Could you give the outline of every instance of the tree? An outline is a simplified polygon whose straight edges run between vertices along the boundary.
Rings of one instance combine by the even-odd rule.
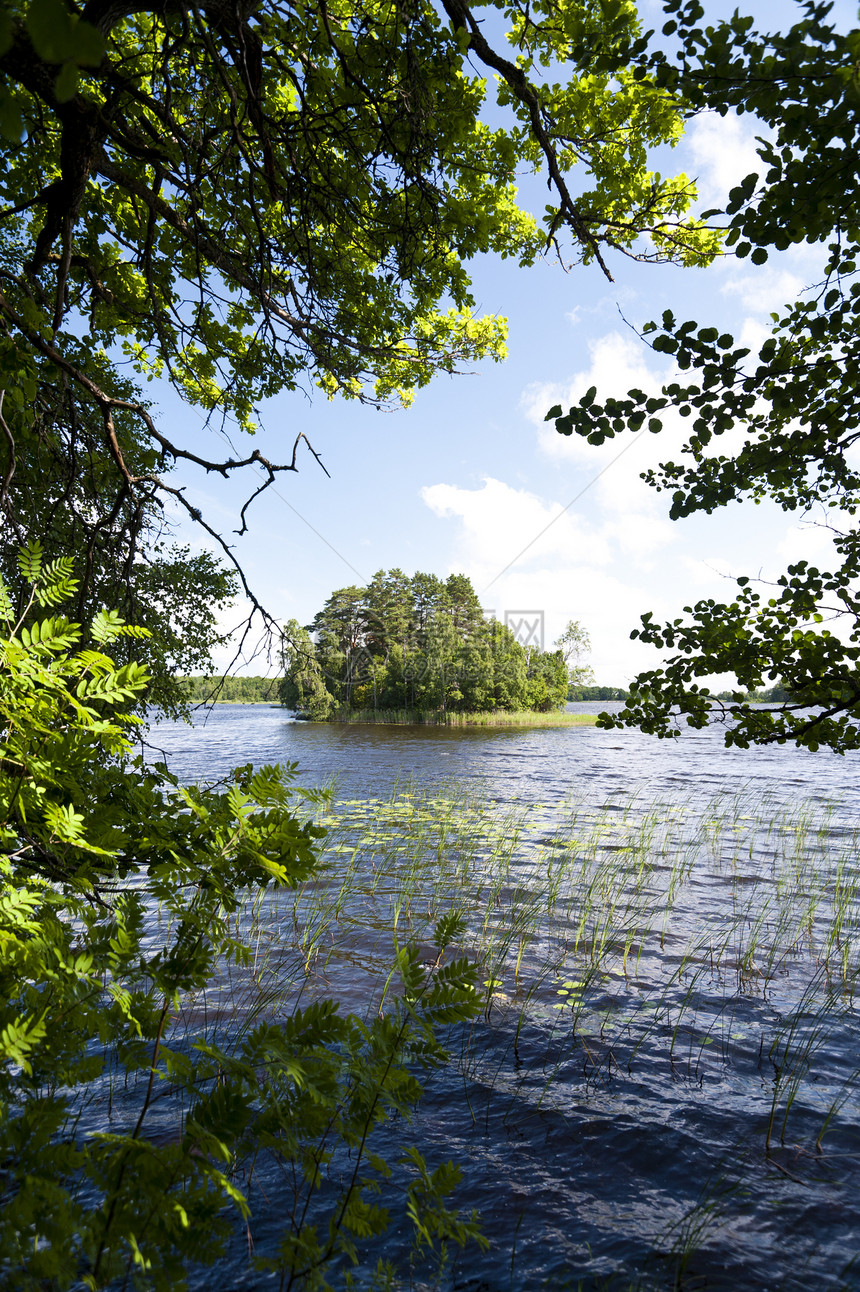
[[[310,635],[294,619],[284,625],[282,660],[284,674],[278,686],[278,696],[283,705],[316,721],[324,721],[329,717],[336,703],[327,688]]]
[[[532,647],[526,647],[527,662],[526,669],[525,708],[541,712],[548,712],[561,707],[567,701],[569,686],[569,671],[561,651],[544,652]]]
[[[116,378],[120,358],[137,382],[163,377],[208,417],[254,430],[260,401],[281,390],[309,386],[374,403],[404,402],[435,373],[505,352],[503,320],[476,317],[466,267],[472,257],[489,252],[530,264],[543,248],[608,269],[609,254],[701,265],[713,257],[719,237],[686,214],[695,189],[685,176],[662,178],[648,170],[647,149],[679,138],[684,107],[650,76],[633,77],[627,64],[646,45],[630,0],[596,6],[581,0],[513,7],[495,44],[486,36],[481,7],[450,0],[393,7],[364,0],[298,6],[290,0],[261,5],[110,3],[91,0],[80,10],[68,0],[4,0],[0,10],[0,124],[5,136],[0,191],[3,233],[0,243],[0,389],[4,389],[2,504],[14,513],[7,485],[31,448],[33,398],[50,385],[61,388],[71,416],[89,422],[98,438],[104,507],[169,496],[234,560],[231,548],[164,473],[176,461],[224,476],[243,470],[254,473],[248,504],[282,472],[297,470],[305,436],[274,452],[206,457],[158,425],[140,394]],[[552,195],[542,227],[516,204],[515,179],[523,166],[546,174]],[[482,119],[488,74],[498,78],[495,98],[508,123],[490,129]],[[571,188],[576,165],[593,185],[582,193]],[[564,64],[564,79],[553,85],[547,73]]]
[[[338,709],[411,709],[417,712],[458,712],[534,708],[545,712],[565,703],[568,673],[561,652],[547,653],[521,647],[508,627],[485,619],[477,596],[467,575],[451,575],[444,581],[431,574],[418,573],[409,580],[401,570],[378,571],[367,588],[349,587],[334,591],[306,631],[293,621],[284,628],[288,643],[283,652],[285,676],[280,685],[282,702],[311,718],[324,721]]]
[[[579,621],[570,620],[554,645],[561,651],[568,673],[569,686],[573,688],[594,685],[594,674],[590,666],[584,663],[585,658],[591,653],[591,642],[588,632]]]
[[[176,678],[192,704],[203,704],[212,703],[213,692],[217,702],[249,704],[254,703],[266,703],[270,705],[279,698],[279,683],[277,678],[272,676],[252,676],[246,675],[221,677],[195,675]]]
[[[718,713],[731,716],[725,742],[737,745],[792,740],[813,750],[824,744],[840,752],[860,747],[860,537],[854,520],[860,500],[860,477],[853,456],[860,426],[860,312],[858,190],[860,143],[859,29],[842,34],[827,23],[828,4],[806,3],[804,19],[781,35],[756,32],[753,19],[737,15],[703,30],[700,4],[669,0],[667,34],[677,33],[680,46],[675,62],[658,51],[640,59],[638,71],[683,95],[693,110],[752,112],[768,128],[770,140],[760,142],[761,174],[750,174],[732,193],[727,207],[726,242],[736,255],[762,265],[771,253],[801,242],[826,243],[820,282],[774,317],[774,329],[755,357],[716,328],[676,320],[669,311],[642,331],[654,351],[673,356],[682,376],[651,398],[637,390],[598,402],[593,388],[565,415],[558,406],[549,412],[561,434],[579,433],[595,444],[626,431],[660,431],[667,408],[694,419],[682,460],[665,462],[645,477],[655,488],[669,492],[674,520],[746,497],[773,499],[786,511],[818,515],[832,533],[838,567],[822,571],[804,559],[790,566],[772,588],[760,591],[743,575],[733,602],[702,600],[662,627],[647,614],[633,637],[676,652],[665,665],[638,676],[623,713],[602,718],[604,725],[635,725],[661,736],[677,735],[679,720],[700,728]],[[717,701],[705,681],[729,670],[740,686],[732,701]],[[781,699],[758,707],[744,701],[744,692],[761,690],[765,680],[782,682]],[[743,431],[740,450],[721,451],[720,435]]]
[[[17,551],[27,536],[37,536],[45,561],[73,555],[78,576],[75,603],[63,608],[83,624],[89,623],[102,606],[117,609],[128,623],[149,629],[147,638],[121,638],[114,646],[118,658],[143,657],[150,677],[144,700],[174,714],[184,708],[184,693],[175,680],[176,673],[211,670],[211,649],[219,642],[218,615],[233,598],[237,582],[209,552],[195,552],[173,542],[155,486],[115,490],[103,450],[101,421],[90,407],[78,404],[61,380],[55,384],[39,366],[27,412],[25,433],[13,439],[3,406],[21,391],[0,389],[0,426],[6,433],[6,450],[12,454],[2,488],[6,523],[0,536],[0,573],[20,606],[30,592],[18,569]],[[153,456],[142,442],[137,427],[126,411],[117,415],[130,465],[139,472]],[[133,387],[112,372],[116,390],[132,395]],[[96,358],[89,367],[92,373],[113,371]]]

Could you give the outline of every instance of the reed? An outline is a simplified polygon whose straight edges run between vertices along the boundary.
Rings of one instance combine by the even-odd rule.
[[[510,1117],[599,1100],[617,1072],[633,1082],[695,1092],[740,1070],[748,1074],[744,1160],[754,1175],[793,1133],[814,1153],[856,1106],[860,1083],[855,1061],[834,1070],[833,1047],[859,1045],[853,1003],[860,963],[860,887],[858,833],[804,804],[786,812],[743,792],[730,801],[663,803],[630,796],[619,811],[584,804],[496,803],[480,786],[442,785],[429,792],[407,782],[382,799],[336,799],[311,808],[328,831],[317,876],[297,890],[276,892],[236,915],[237,931],[255,947],[253,964],[226,966],[220,998],[200,1003],[212,1027],[285,1014],[295,1002],[334,994],[351,1010],[379,1011],[391,984],[392,948],[417,942],[433,973],[432,929],[443,915],[459,910],[464,924],[455,949],[479,963],[484,1006],[479,1020],[453,1033],[449,1046],[461,1084],[447,1077],[479,1121],[502,1099]],[[672,1253],[676,1271],[687,1269],[689,1251],[713,1231],[712,1199],[686,1213]],[[703,1175],[719,1174],[720,1162],[705,1160]]]
[[[430,711],[403,709],[363,709],[357,710],[339,709],[331,721],[348,725],[425,725],[457,728],[472,727],[533,727],[538,728],[594,726],[598,715],[552,711],[545,713],[531,710],[517,711],[457,712],[437,710]]]

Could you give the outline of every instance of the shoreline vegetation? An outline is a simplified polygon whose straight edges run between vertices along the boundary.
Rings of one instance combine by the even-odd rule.
[[[477,712],[450,712],[432,711],[364,709],[360,710],[342,710],[325,721],[347,725],[420,725],[454,727],[547,727],[594,726],[597,720],[597,714],[572,714],[561,711],[542,712],[533,710],[512,711],[508,710]]]
[[[271,676],[190,675],[176,678],[190,704],[283,704],[280,694],[281,678]],[[481,711],[443,715],[441,725],[455,726],[460,725],[528,725],[520,721],[525,713],[538,720],[531,725],[578,725],[567,720],[576,717],[587,718],[591,715],[566,715],[563,711],[547,712],[522,710],[505,712]],[[394,724],[399,725],[433,723],[439,725],[438,716],[419,716],[409,719],[399,716],[404,712],[420,712],[400,709],[365,709],[351,711],[350,717],[337,716],[332,720],[340,722]],[[566,702],[626,701],[629,693],[625,688],[593,685],[569,687]],[[785,687],[778,685],[766,691],[742,693],[746,702],[761,703],[776,702],[786,697]],[[714,695],[714,699],[730,701],[738,694],[727,690]],[[384,717],[389,713],[396,713],[397,717]]]
[[[347,725],[426,725],[456,727],[541,727],[594,726],[597,715],[565,713],[562,709],[544,712],[534,710],[508,710],[457,712],[433,710],[391,709],[351,709],[343,708],[324,720]],[[263,704],[284,706],[278,695],[279,678],[188,676],[179,679],[190,704]],[[315,721],[311,717],[302,721]]]
[[[233,704],[261,703],[280,704],[278,688],[281,679],[277,677],[214,675],[190,675],[176,678],[188,702],[195,705],[204,703]]]

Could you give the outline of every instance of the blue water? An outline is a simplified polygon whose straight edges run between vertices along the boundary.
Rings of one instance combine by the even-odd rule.
[[[713,965],[705,952],[684,968],[693,929],[730,929],[740,939],[756,915],[743,919],[744,901],[785,903],[785,875],[777,866],[773,834],[751,825],[740,846],[698,851],[661,948],[652,942],[632,968],[596,976],[577,1029],[552,1008],[554,985],[523,1015],[511,1000],[474,1028],[452,1038],[453,1063],[430,1079],[411,1132],[432,1162],[452,1158],[464,1166],[461,1203],[479,1209],[491,1246],[486,1255],[471,1249],[447,1268],[442,1286],[479,1292],[540,1288],[838,1289],[860,1287],[854,1264],[860,1252],[860,1022],[850,993],[831,998],[827,1026],[804,1063],[779,1048],[792,1025],[794,1041],[814,1025],[810,983],[820,1003],[831,985],[815,937],[766,974],[760,952],[748,972]],[[303,784],[335,783],[342,799],[386,799],[396,787],[466,784],[489,804],[522,806],[542,822],[574,801],[588,811],[634,817],[655,803],[666,820],[676,803],[698,821],[715,810],[769,820],[804,819],[818,868],[839,864],[857,874],[852,833],[860,816],[856,756],[773,747],[744,751],[725,748],[718,727],[664,742],[637,732],[573,728],[525,730],[326,726],[295,722],[277,707],[224,705],[199,716],[194,727],[161,722],[149,737],[181,779],[217,780],[239,763],[298,763]],[[275,1243],[285,1202],[277,1171],[262,1168],[252,1230],[258,1252]],[[244,1239],[219,1273],[207,1273],[194,1286],[261,1288],[272,1284],[247,1269]],[[349,961],[333,957],[330,983],[350,996]],[[405,1230],[395,1225],[383,1254],[405,1260]],[[765,1150],[768,1119],[776,1105],[781,1132]],[[825,1116],[838,1104],[820,1149],[816,1145]],[[654,892],[659,891],[661,858],[654,855]],[[768,916],[760,927],[779,943]],[[786,1111],[792,1071],[798,1084]],[[852,943],[850,972],[857,973],[857,951]],[[798,887],[812,881],[798,869]]]
[[[465,728],[327,725],[294,721],[283,709],[261,705],[222,705],[198,711],[194,726],[163,721],[154,727],[149,738],[183,779],[218,779],[239,763],[298,763],[302,783],[320,785],[335,777],[346,795],[386,795],[394,784],[413,777],[427,785],[447,780],[481,783],[494,797],[538,801],[564,797],[574,788],[583,798],[598,804],[618,793],[646,792],[656,798],[691,793],[706,796],[735,792],[742,788],[779,800],[840,801],[852,815],[860,805],[859,756],[855,753],[841,756],[824,749],[815,753],[777,745],[748,750],[726,749],[720,727],[684,733],[678,740],[660,740],[629,729],[605,731],[590,727],[545,729]],[[623,707],[618,703],[567,705],[568,712],[592,713]]]

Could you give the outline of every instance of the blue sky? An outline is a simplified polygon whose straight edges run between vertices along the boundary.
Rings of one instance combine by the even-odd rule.
[[[801,554],[826,563],[829,540],[812,518],[784,514],[769,505],[737,504],[718,514],[671,523],[665,499],[638,479],[645,467],[671,456],[682,441],[681,426],[596,448],[559,436],[542,418],[552,403],[569,404],[594,383],[601,394],[624,394],[630,386],[657,387],[670,366],[644,346],[620,316],[639,326],[670,307],[677,315],[720,326],[751,345],[765,336],[770,313],[819,277],[820,250],[800,247],[760,267],[727,257],[706,271],[640,265],[617,256],[612,284],[595,267],[568,272],[547,261],[527,270],[488,258],[472,265],[478,311],[505,314],[509,320],[508,361],[480,366],[471,375],[438,378],[407,410],[386,413],[302,394],[283,395],[265,407],[266,431],[256,438],[262,453],[288,461],[294,437],[302,430],[322,455],[331,480],[306,455],[300,474],[288,475],[250,511],[250,531],[235,548],[259,596],[277,617],[307,623],[333,589],[367,579],[382,567],[470,575],[486,609],[544,611],[548,647],[571,617],[580,620],[592,636],[594,673],[602,684],[624,684],[641,668],[654,667],[656,652],[628,639],[642,611],[673,618],[694,598],[731,598],[736,574],[773,577]],[[680,146],[654,165],[699,177],[703,208],[719,204],[733,185],[756,167],[753,119],[704,117],[692,124]],[[245,490],[190,473],[176,472],[191,498],[223,532],[234,529]],[[164,391],[155,397],[171,433],[198,437],[197,416]],[[797,19],[797,5],[776,3],[752,6],[760,25],[784,26]],[[838,4],[835,14],[847,25],[856,15],[853,5]],[[199,548],[201,536],[180,523],[179,536]],[[657,4],[643,5],[645,23],[661,20]],[[243,671],[267,671],[259,657]],[[225,622],[243,617],[238,603]],[[711,17],[728,7],[706,6]]]

